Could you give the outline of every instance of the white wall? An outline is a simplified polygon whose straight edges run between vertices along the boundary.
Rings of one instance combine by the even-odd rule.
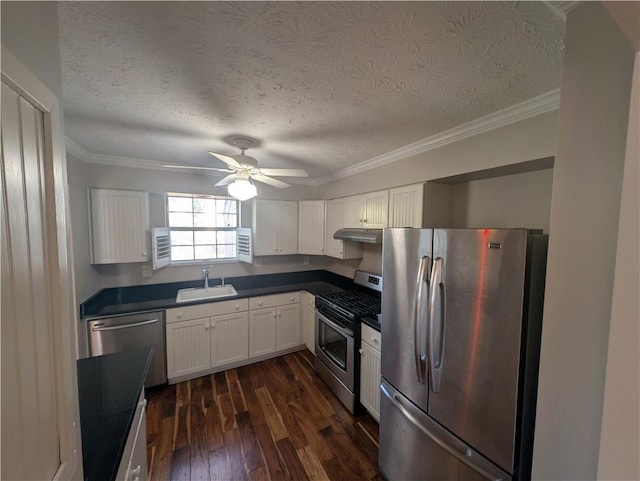
[[[557,110],[540,115],[450,144],[353,176],[322,185],[317,192],[325,199],[330,199],[360,193],[432,180],[539,159],[553,157],[555,153],[557,122]]]
[[[623,182],[611,318],[610,325],[601,439],[598,468],[598,480],[640,480],[640,384],[640,358],[639,351],[640,329],[640,252],[640,148],[639,144],[640,120],[640,53],[636,53],[632,95],[632,102],[629,120]]]
[[[526,227],[543,229],[545,233],[549,232],[551,197],[553,174],[553,168],[537,171],[529,172],[455,184],[451,185],[451,227],[468,227],[479,228],[483,227],[506,228]]]
[[[545,298],[532,478],[542,480],[587,480],[596,478],[600,441],[605,373],[623,171],[634,53],[625,38],[599,2],[584,2],[568,14],[564,64],[558,127],[558,141],[554,171],[547,278]]]
[[[56,2],[39,1],[31,2],[9,1],[1,1],[0,5],[1,11],[1,33],[2,43],[41,81],[61,100],[62,96],[62,79]]]

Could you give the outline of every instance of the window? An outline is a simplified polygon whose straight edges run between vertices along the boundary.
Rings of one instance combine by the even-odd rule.
[[[171,242],[171,262],[181,262],[222,259],[237,259],[238,200],[228,197],[191,194],[168,193],[167,198],[167,208]]]

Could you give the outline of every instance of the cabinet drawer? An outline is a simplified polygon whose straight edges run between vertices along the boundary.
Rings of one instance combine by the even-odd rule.
[[[286,305],[291,304],[300,303],[300,291],[294,291],[294,292],[251,298],[249,301],[249,309],[252,310],[265,308]]]
[[[198,319],[220,315],[229,314],[248,310],[248,298],[223,301],[213,303],[188,306],[177,308],[167,309],[166,314],[166,322],[171,323],[188,320]]]
[[[381,349],[381,333],[377,331],[369,326],[365,324],[361,324],[361,338],[363,342],[366,342],[373,347],[379,350]]]

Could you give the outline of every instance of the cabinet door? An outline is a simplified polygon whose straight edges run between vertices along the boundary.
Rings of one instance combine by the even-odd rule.
[[[389,227],[409,227],[418,228],[422,227],[423,197],[424,184],[417,184],[396,188],[389,190]]]
[[[380,387],[381,367],[380,360],[381,358],[380,351],[374,348],[366,342],[362,342],[360,350],[361,358],[360,397],[360,402],[369,412],[376,421],[379,421],[380,411]]]
[[[278,234],[280,223],[279,202],[268,200],[256,200],[253,205],[254,210],[253,214],[254,224],[254,255],[260,256],[263,255],[278,255]]]
[[[92,263],[97,264],[143,262],[150,260],[148,235],[149,229],[148,196],[146,192],[103,189],[90,189],[91,219]]]
[[[314,305],[315,297],[310,294],[305,292],[302,297],[301,310],[301,342],[306,345],[309,350],[313,353],[315,353],[315,309]]]
[[[276,317],[277,313],[276,308],[266,308],[250,311],[249,314],[249,357],[256,357],[275,352],[276,348]]]
[[[181,376],[206,370],[210,368],[210,348],[209,329],[210,323],[209,318],[180,322],[166,325],[167,373],[168,380]]]
[[[217,316],[211,318],[211,367],[217,367],[247,359],[248,357],[248,312],[239,312],[239,313]]]
[[[363,194],[363,223],[364,227],[374,229],[379,229],[387,227],[388,223],[388,213],[389,191],[387,190]]]
[[[325,255],[341,259],[362,258],[362,244],[353,242],[346,242],[339,240],[333,238],[334,233],[343,227],[343,203],[344,199],[341,198],[327,201],[326,206],[325,251]]]
[[[343,203],[343,228],[359,228],[363,227],[363,197],[359,195],[357,196],[346,197],[342,199]]]
[[[276,328],[276,349],[277,351],[295,347],[300,345],[300,304],[291,304],[293,305],[283,306],[277,308]]]
[[[325,255],[326,255],[338,258],[342,258],[343,252],[343,241],[339,240],[333,238],[334,233],[343,227],[343,199],[335,199],[327,201],[326,206],[326,224],[325,247]]]
[[[325,213],[325,201],[300,201],[298,207],[298,254],[323,255],[324,251]]]
[[[279,204],[279,213],[280,215],[278,237],[278,255],[298,254],[298,203],[294,201],[281,201]]]

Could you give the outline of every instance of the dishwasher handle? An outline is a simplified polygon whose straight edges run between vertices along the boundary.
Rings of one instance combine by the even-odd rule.
[[[95,332],[104,331],[109,331],[122,329],[136,327],[140,326],[153,324],[158,322],[161,320],[158,318],[154,319],[140,322],[126,324],[114,326],[101,327],[95,326],[91,326],[91,330]]]

